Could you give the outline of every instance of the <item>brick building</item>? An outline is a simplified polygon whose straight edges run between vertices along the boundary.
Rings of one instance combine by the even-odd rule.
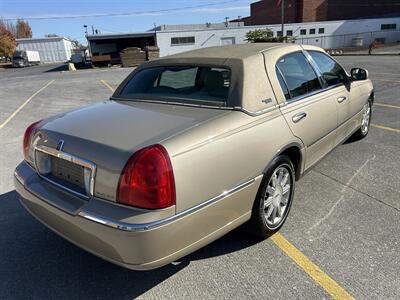
[[[384,17],[393,17],[400,16],[400,1],[394,0],[285,0],[285,23],[297,23],[321,21],[345,20]],[[262,0],[251,4],[251,15],[242,19],[246,25],[253,25],[276,24],[281,23],[281,0]]]

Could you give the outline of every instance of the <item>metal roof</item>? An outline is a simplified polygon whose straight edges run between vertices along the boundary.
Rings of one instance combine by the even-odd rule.
[[[87,40],[90,41],[100,40],[117,39],[135,38],[146,37],[154,37],[156,33],[152,32],[139,32],[137,33],[127,33],[107,34],[103,34],[87,35]]]
[[[33,42],[48,41],[63,40],[72,41],[68,38],[64,37],[41,37],[37,38],[19,38],[15,40],[18,42]]]

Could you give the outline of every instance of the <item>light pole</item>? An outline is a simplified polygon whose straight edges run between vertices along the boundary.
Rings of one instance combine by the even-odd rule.
[[[225,17],[225,26],[228,27],[229,23],[229,17]]]
[[[284,33],[284,16],[285,12],[284,5],[284,0],[281,0],[281,27],[282,39],[283,41]]]

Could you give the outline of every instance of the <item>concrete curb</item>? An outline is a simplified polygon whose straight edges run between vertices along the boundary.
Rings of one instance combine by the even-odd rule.
[[[12,63],[1,63],[0,66],[0,71],[2,69],[6,69],[11,67],[12,65]]]

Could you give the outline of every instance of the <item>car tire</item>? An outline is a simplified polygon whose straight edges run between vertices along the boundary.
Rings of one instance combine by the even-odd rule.
[[[355,132],[354,136],[353,136],[355,140],[360,140],[364,138],[368,135],[370,127],[371,118],[372,114],[372,103],[370,99],[363,107],[363,113],[361,125],[359,129]]]
[[[263,178],[253,206],[251,219],[248,224],[248,229],[250,233],[263,238],[267,238],[279,230],[283,225],[288,215],[293,199],[295,184],[295,174],[293,165],[289,157],[285,155],[281,155],[274,159],[264,173]]]

